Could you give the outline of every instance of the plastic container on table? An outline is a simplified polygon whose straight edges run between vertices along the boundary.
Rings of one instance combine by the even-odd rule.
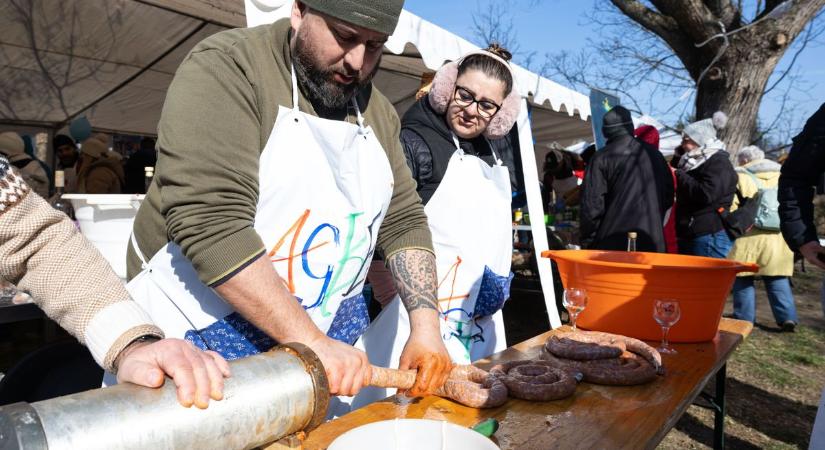
[[[81,233],[98,249],[120,278],[126,280],[126,255],[135,216],[144,196],[132,194],[64,194],[63,198],[71,201],[75,210],[75,214]]]
[[[716,335],[725,303],[737,273],[758,271],[758,265],[729,260],[682,255],[639,252],[584,250],[544,251],[542,255],[556,261],[564,287],[585,288],[588,295],[587,306],[577,319],[577,325],[584,329],[609,332],[645,340],[661,340],[662,330],[653,318],[653,302],[658,299],[674,299],[680,301],[681,319],[671,328],[668,338],[674,342],[702,342],[712,340]]]

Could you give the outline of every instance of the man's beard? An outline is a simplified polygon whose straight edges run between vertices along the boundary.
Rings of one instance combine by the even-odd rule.
[[[376,64],[372,72],[364,77],[360,77],[358,73],[349,73],[343,68],[337,71],[355,78],[353,82],[348,84],[342,84],[335,81],[333,77],[335,70],[332,68],[320,69],[313,55],[313,46],[307,38],[306,40],[299,29],[292,47],[292,56],[294,69],[299,83],[303,89],[304,93],[315,107],[330,111],[340,110],[362,89],[368,86],[379,68],[379,64]]]

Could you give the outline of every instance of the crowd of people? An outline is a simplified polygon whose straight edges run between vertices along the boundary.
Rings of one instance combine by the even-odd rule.
[[[144,194],[146,189],[145,171],[146,167],[154,167],[157,161],[157,155],[154,138],[145,137],[141,140],[139,149],[125,159],[120,153],[110,150],[110,136],[103,133],[95,133],[80,142],[65,134],[56,134],[51,141],[56,163],[54,169],[45,162],[37,158],[30,137],[13,131],[0,133],[0,152],[18,171],[35,193],[47,199],[54,194],[55,183],[54,171],[64,171],[64,181],[63,192],[85,194]]]
[[[821,138],[811,137],[821,130],[825,105],[809,121],[802,133],[797,137],[784,167],[777,162],[766,158],[764,151],[752,144],[731,152],[719,138],[718,132],[724,128],[727,118],[719,111],[710,118],[691,123],[684,128],[681,143],[668,163],[658,148],[658,133],[650,126],[634,130],[629,111],[618,105],[604,116],[603,131],[608,143],[589,159],[581,186],[581,242],[586,249],[625,250],[628,232],[636,232],[638,251],[673,252],[698,256],[756,262],[760,268],[757,273],[739,273],[733,287],[733,318],[755,322],[755,281],[757,277],[763,281],[776,324],[784,331],[793,332],[799,322],[790,283],[794,270],[794,251],[798,251],[811,263],[823,268],[825,264],[817,255],[823,254],[812,223],[811,186],[815,185],[821,172],[818,162],[805,165],[799,163],[800,154],[807,152],[812,159],[821,148]],[[792,207],[795,214],[786,212],[780,221],[780,209]]]

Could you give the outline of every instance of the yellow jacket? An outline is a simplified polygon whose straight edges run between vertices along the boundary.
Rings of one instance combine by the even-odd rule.
[[[793,276],[793,254],[785,242],[780,231],[766,231],[754,227],[749,233],[735,240],[727,259],[748,262],[755,262],[761,267],[757,275],[776,276]],[[742,171],[742,169],[750,171],[755,177],[761,181],[763,188],[776,188],[778,184],[781,166],[776,162],[765,159],[760,159],[749,163],[737,169],[738,179],[738,188],[744,197],[752,197],[758,192],[758,186],[749,174]],[[735,195],[731,210],[735,210],[738,205],[738,199]],[[750,276],[754,273],[741,273],[737,276]]]

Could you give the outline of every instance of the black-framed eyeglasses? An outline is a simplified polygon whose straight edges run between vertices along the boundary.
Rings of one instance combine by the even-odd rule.
[[[501,106],[488,100],[478,100],[471,91],[461,86],[456,86],[454,94],[454,100],[457,105],[463,108],[466,108],[470,106],[474,103],[476,104],[479,115],[485,118],[490,118],[496,114],[500,110]]]

